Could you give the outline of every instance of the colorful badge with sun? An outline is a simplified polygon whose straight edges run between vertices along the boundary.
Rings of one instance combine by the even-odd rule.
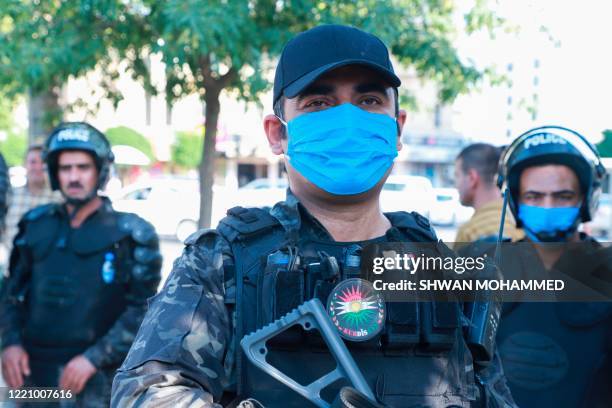
[[[385,308],[385,303],[369,281],[357,278],[353,278],[341,282],[334,288],[328,299],[327,306],[328,313],[333,323],[343,338],[352,341],[365,341],[370,339],[377,335],[381,331],[384,326],[386,309]]]

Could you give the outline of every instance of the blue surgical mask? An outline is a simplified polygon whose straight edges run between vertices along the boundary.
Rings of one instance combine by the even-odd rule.
[[[398,133],[396,121],[388,115],[368,112],[348,103],[321,111],[305,114],[295,118],[287,123],[288,137],[287,156],[292,167],[308,180],[320,188],[332,194],[341,195],[359,194],[368,191],[378,183],[390,168],[397,154],[397,141]]]
[[[576,230],[580,207],[560,207],[548,208],[519,204],[518,218],[523,222],[526,235],[534,242],[549,241],[561,241],[566,239]]]

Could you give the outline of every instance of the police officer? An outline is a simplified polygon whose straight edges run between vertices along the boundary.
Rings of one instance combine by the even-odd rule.
[[[605,170],[594,147],[579,133],[562,127],[549,126],[533,129],[519,136],[508,148],[500,163],[499,187],[509,190],[509,206],[518,226],[527,234],[524,242],[535,245],[521,245],[521,256],[509,256],[505,252],[504,274],[519,267],[532,276],[540,269],[550,276],[571,276],[586,282],[595,265],[604,265],[604,271],[597,269],[601,284],[596,289],[602,289],[609,281],[610,251],[595,243],[594,239],[578,231],[580,223],[589,221],[596,210]],[[612,308],[609,303],[561,302],[526,302],[506,305],[498,333],[498,344],[508,382],[517,404],[522,407],[593,407],[596,402],[585,400],[603,390],[594,388],[596,373],[604,361],[610,357],[612,318]],[[612,400],[608,399],[602,406],[610,406]],[[608,379],[612,373],[603,373]]]
[[[10,188],[10,179],[6,162],[2,154],[0,154],[0,231],[4,231],[4,222],[7,210],[7,201],[8,195]]]
[[[264,126],[272,153],[283,155],[290,182],[286,200],[269,209],[232,208],[216,230],[201,230],[190,237],[165,286],[148,311],[135,342],[114,381],[112,407],[123,407],[140,405],[218,407],[235,398],[252,398],[268,407],[312,406],[308,401],[249,364],[238,345],[242,337],[283,315],[304,301],[317,296],[324,302],[335,284],[353,275],[349,259],[368,243],[405,241],[434,242],[438,241],[426,218],[414,213],[382,213],[378,202],[381,190],[401,146],[400,136],[407,114],[398,108],[399,79],[395,74],[385,45],[377,37],[352,27],[325,24],[299,34],[284,47],[276,72],[274,86],[274,115],[265,116]],[[411,303],[391,303],[384,333],[374,341],[359,344],[347,341],[351,353],[366,376],[378,402],[395,406],[467,407],[483,401],[475,378],[473,360],[462,334],[459,306],[453,302],[442,305]],[[274,340],[273,349],[280,369],[298,382],[330,365],[329,358],[316,336],[298,331]],[[504,395],[493,397],[489,406],[504,406]],[[487,391],[488,396],[503,390],[503,379],[491,382],[499,389]],[[339,387],[331,388],[328,400],[333,400]]]
[[[0,240],[4,238],[5,232],[5,220],[8,209],[8,199],[10,188],[10,179],[7,166],[4,157],[0,153]],[[0,287],[1,289],[6,271],[6,264],[5,260],[8,258],[6,249],[0,246]]]
[[[90,124],[78,123],[63,123],[53,131],[46,142],[45,157],[52,189],[61,191],[66,202],[41,206],[26,213],[20,222],[10,262],[10,277],[1,298],[0,311],[0,329],[2,344],[2,373],[9,387],[60,387],[76,396],[77,407],[108,407],[113,375],[128,351],[145,311],[147,298],[155,294],[160,278],[161,257],[158,248],[158,238],[152,226],[134,214],[115,212],[108,199],[97,194],[108,180],[110,167],[114,158],[107,138]]]

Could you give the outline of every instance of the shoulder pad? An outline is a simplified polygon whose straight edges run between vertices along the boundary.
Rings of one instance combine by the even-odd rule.
[[[135,214],[131,213],[119,213],[118,222],[119,229],[129,234],[136,243],[143,245],[155,245],[158,241],[158,237],[154,227],[147,221]]]
[[[44,216],[50,215],[54,214],[57,209],[61,204],[53,203],[48,203],[50,204],[45,204],[34,208],[30,210],[25,213],[22,219],[27,222],[36,220]]]
[[[250,236],[263,232],[280,225],[277,219],[272,216],[266,209],[260,208],[246,208],[238,206],[232,208],[227,211],[227,216],[221,220],[217,229],[228,241],[232,241],[241,236]]]
[[[389,219],[392,225],[397,228],[404,231],[411,239],[417,239],[420,241],[437,241],[437,237],[430,224],[427,218],[416,212],[409,213],[402,211],[387,213],[385,214]]]
[[[189,245],[193,245],[197,243],[200,239],[201,238],[207,235],[218,235],[217,231],[215,229],[207,228],[203,228],[191,234],[185,239],[184,244],[188,246]]]

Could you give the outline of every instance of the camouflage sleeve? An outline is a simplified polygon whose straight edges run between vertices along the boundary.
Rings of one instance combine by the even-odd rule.
[[[150,302],[148,311],[126,359],[114,379],[111,407],[147,406],[164,407],[185,406],[196,407],[221,407],[212,401],[218,401],[227,385],[229,375],[224,365],[228,360],[233,361],[228,350],[231,340],[231,327],[229,315],[224,302],[224,260],[231,255],[228,243],[211,230],[203,230],[188,239],[182,256],[175,261],[173,270],[161,292]]]
[[[24,316],[23,306],[30,278],[30,258],[28,249],[23,238],[25,231],[25,223],[23,220],[18,224],[19,231],[14,241],[14,244],[9,263],[10,275],[3,284],[0,293],[0,344],[2,349],[12,345],[21,343],[21,331],[23,326]]]
[[[126,269],[128,279],[126,295],[127,305],[125,310],[106,334],[82,354],[97,367],[116,367],[124,360],[134,339],[146,311],[147,299],[155,295],[161,278],[161,271],[162,259],[159,249],[159,240],[152,225],[136,216],[130,218],[128,228],[131,234],[131,239],[124,241],[128,253],[126,262],[117,265]]]
[[[498,351],[496,351],[492,361],[488,365],[483,367],[476,366],[476,376],[478,381],[482,388],[484,395],[484,403],[481,405],[488,408],[519,408],[514,401],[507,383]]]

